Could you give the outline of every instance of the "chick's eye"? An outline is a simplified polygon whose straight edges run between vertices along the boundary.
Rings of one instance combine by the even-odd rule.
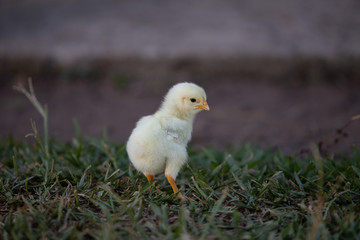
[[[195,98],[191,98],[190,101],[192,102],[196,102],[196,99]]]

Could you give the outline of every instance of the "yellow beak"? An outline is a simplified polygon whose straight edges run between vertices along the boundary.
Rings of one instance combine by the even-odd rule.
[[[206,102],[205,98],[203,98],[203,102],[200,104],[196,105],[196,108],[208,111],[210,111],[210,109],[207,102]]]

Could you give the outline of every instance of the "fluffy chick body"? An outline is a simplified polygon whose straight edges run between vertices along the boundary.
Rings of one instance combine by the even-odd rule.
[[[132,133],[127,144],[127,150],[131,161],[136,169],[146,174],[155,175],[165,171],[165,174],[169,174],[175,179],[181,167],[187,160],[187,155],[186,146],[191,137],[191,123],[180,119],[169,116],[167,116],[160,112],[153,115],[144,117],[140,119]]]
[[[164,172],[173,188],[174,192],[178,189],[172,185],[170,177],[175,180],[179,171],[188,158],[186,147],[191,138],[193,121],[196,114],[202,110],[209,110],[206,100],[206,92],[200,87],[191,83],[181,83],[172,87],[166,95],[160,108],[155,114],[143,117],[138,121],[135,128],[132,132],[127,143],[127,151],[130,159],[136,169],[142,172],[147,176],[150,182],[154,175]]]

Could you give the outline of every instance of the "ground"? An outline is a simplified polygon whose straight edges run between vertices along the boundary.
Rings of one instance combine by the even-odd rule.
[[[320,83],[316,84],[305,84],[263,83],[248,81],[224,79],[220,81],[203,80],[196,82],[206,89],[211,112],[201,112],[195,120],[192,143],[197,147],[215,146],[221,147],[252,142],[257,145],[278,147],[288,153],[296,153],[308,147],[310,143],[317,142],[342,126],[353,116],[359,114],[360,98],[358,85]],[[105,81],[101,82],[77,81],[67,82],[59,80],[52,84],[34,79],[34,86],[40,102],[48,105],[50,122],[50,133],[53,138],[63,141],[69,141],[75,136],[74,119],[79,123],[85,135],[100,137],[105,128],[109,139],[121,143],[125,143],[137,120],[144,115],[152,114],[159,106],[166,91],[174,82],[131,81],[120,87],[115,82]],[[41,118],[35,109],[23,95],[11,89],[11,84],[0,89],[0,111],[5,113],[1,120],[0,131],[3,139],[11,133],[19,140],[24,140],[26,134],[31,131],[30,118],[34,119],[41,125]],[[359,145],[360,139],[359,133],[360,123],[355,121],[345,129],[348,135],[345,139],[340,136],[331,137],[329,143],[340,137],[339,145],[336,150],[347,151],[351,149],[353,144]],[[25,86],[27,81],[21,81]]]
[[[0,238],[7,239],[85,239],[196,239],[354,239],[359,237],[360,117],[360,29],[359,0],[300,1],[230,0],[214,1],[148,1],[144,2],[107,0],[95,1],[2,0],[0,7]],[[181,81],[194,81],[206,89],[211,112],[201,112],[195,122],[192,142],[189,148],[189,160],[175,180],[189,203],[178,202],[163,175],[156,176],[156,186],[148,185],[145,177],[130,165],[124,145],[138,118],[155,112],[168,88]],[[23,95],[13,89],[13,85],[26,85],[29,77],[33,78],[34,88],[39,100],[49,111],[51,141],[43,140],[43,124],[40,115]],[[40,134],[35,145],[32,136],[24,137],[31,131],[30,119],[34,119]]]

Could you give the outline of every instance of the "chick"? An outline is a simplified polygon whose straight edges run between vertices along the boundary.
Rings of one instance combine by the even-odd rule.
[[[195,115],[202,110],[210,111],[210,109],[206,100],[206,94],[204,89],[195,84],[183,82],[175,85],[168,91],[160,108],[155,114],[142,117],[137,123],[128,140],[126,148],[130,160],[137,170],[143,173],[147,178],[150,184],[153,180],[155,175],[164,172],[168,181],[173,189],[174,193],[178,192],[175,180],[180,169],[186,162],[188,157],[186,147],[191,138],[193,122]],[[177,196],[180,200],[185,199],[179,192]]]

